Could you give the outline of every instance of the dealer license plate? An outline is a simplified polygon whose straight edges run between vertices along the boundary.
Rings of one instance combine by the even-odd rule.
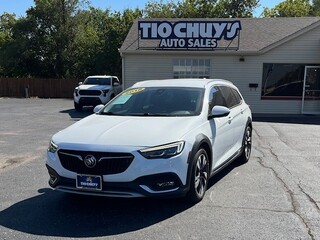
[[[76,187],[81,189],[98,190],[102,190],[102,180],[101,176],[85,175],[77,175]]]

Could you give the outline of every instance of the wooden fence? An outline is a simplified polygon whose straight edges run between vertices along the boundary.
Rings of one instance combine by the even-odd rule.
[[[78,84],[81,80],[77,79],[49,79],[27,78],[0,78],[0,97],[28,97],[51,98],[72,98],[74,89]]]

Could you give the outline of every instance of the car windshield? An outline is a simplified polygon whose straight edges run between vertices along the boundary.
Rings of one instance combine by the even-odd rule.
[[[111,79],[109,78],[100,78],[90,77],[86,79],[83,84],[86,85],[111,85]]]
[[[106,105],[99,114],[104,115],[113,115],[136,116],[190,116],[199,115],[201,111],[203,99],[204,89],[198,88],[172,87],[148,87],[146,88],[131,88],[124,92]]]

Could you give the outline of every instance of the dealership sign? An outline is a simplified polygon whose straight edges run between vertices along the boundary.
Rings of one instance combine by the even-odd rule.
[[[167,49],[184,48],[188,49],[209,48],[213,49],[218,47],[218,42],[222,40],[231,41],[237,37],[239,32],[241,29],[241,25],[240,21],[181,21],[172,23],[167,21],[139,21],[138,25],[140,37],[143,40],[155,40],[159,38],[160,42],[158,47],[162,49]]]

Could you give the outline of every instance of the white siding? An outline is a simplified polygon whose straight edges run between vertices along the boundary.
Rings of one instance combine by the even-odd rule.
[[[184,53],[176,55],[169,54],[165,55],[151,54],[145,54],[141,55],[135,54],[125,55],[124,64],[124,73],[125,89],[138,81],[153,79],[164,79],[173,77],[173,59],[176,58],[207,58],[211,59],[211,78],[220,78],[230,80],[239,88],[248,104],[250,104],[254,113],[276,113],[301,114],[301,100],[261,100],[261,92],[263,63],[293,63],[320,64],[320,26],[307,33],[281,45],[261,55],[253,56],[244,56],[245,60],[243,63],[239,61],[240,56],[232,56],[210,55],[207,52],[204,56],[198,55],[196,56]],[[258,83],[259,85],[256,90],[249,88],[249,83]]]
[[[127,88],[131,86],[135,83],[139,81],[155,79],[167,79],[173,77],[173,58],[164,56],[156,55],[126,55],[124,59],[125,65],[124,87]]]

